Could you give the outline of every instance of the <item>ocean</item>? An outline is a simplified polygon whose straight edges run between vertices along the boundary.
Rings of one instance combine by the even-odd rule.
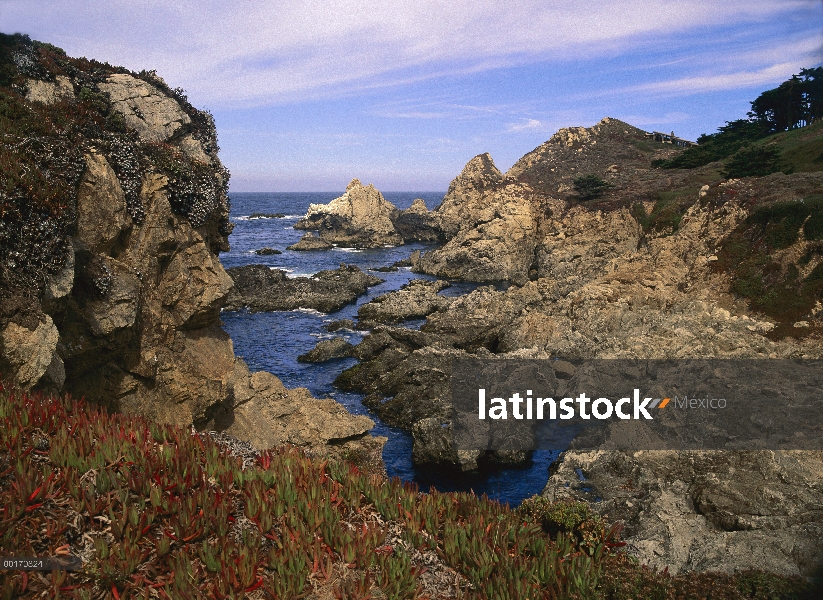
[[[252,371],[265,370],[277,375],[287,387],[306,387],[317,397],[332,397],[354,414],[366,414],[377,423],[371,433],[388,437],[383,456],[389,476],[416,482],[424,492],[433,487],[440,491],[472,491],[514,506],[524,499],[542,490],[548,478],[548,468],[560,451],[537,451],[530,465],[516,469],[503,469],[467,474],[442,469],[417,467],[411,463],[412,439],[409,433],[385,424],[362,404],[362,395],[344,392],[334,387],[332,382],[342,370],[356,364],[356,358],[339,359],[319,364],[298,363],[297,356],[309,351],[321,340],[341,335],[353,344],[357,344],[366,333],[341,331],[329,333],[322,328],[327,322],[347,318],[355,319],[359,306],[416,278],[436,279],[426,275],[414,274],[406,267],[394,272],[372,273],[386,281],[372,288],[355,302],[332,314],[308,310],[251,313],[247,311],[224,312],[220,315],[225,329],[233,340],[235,353],[246,361]],[[336,269],[342,263],[353,264],[364,270],[387,266],[410,255],[415,250],[427,251],[432,245],[417,243],[396,247],[361,250],[336,248],[324,251],[301,252],[287,251],[286,247],[297,242],[306,232],[293,229],[293,225],[305,214],[310,203],[327,203],[341,194],[332,192],[311,193],[231,193],[231,220],[234,224],[230,251],[219,256],[225,268],[254,264],[262,264],[284,270],[292,277],[312,274],[325,269]],[[383,192],[384,197],[400,209],[408,208],[415,198],[422,198],[430,210],[439,205],[444,194],[440,192]],[[453,286],[442,291],[443,295],[459,295],[470,292],[477,284],[452,281]],[[253,252],[266,246],[281,250],[282,254],[260,256]],[[285,214],[283,218],[248,218],[255,213]],[[425,319],[404,322],[405,327],[421,327]]]

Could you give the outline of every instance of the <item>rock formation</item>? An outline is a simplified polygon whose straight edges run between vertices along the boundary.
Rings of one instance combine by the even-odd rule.
[[[343,264],[336,270],[320,271],[311,277],[301,277],[289,278],[284,271],[261,265],[249,265],[229,269],[228,273],[234,282],[234,287],[228,295],[225,305],[225,310],[237,310],[244,307],[254,312],[262,311],[291,310],[298,308],[307,308],[329,313],[338,311],[344,306],[354,301],[370,287],[383,282],[383,280],[363,272],[357,266]]]
[[[284,442],[313,446],[364,436],[373,424],[368,418],[352,416],[331,400],[315,400],[304,390],[286,390],[272,374],[251,373],[235,355],[230,338],[220,327],[219,314],[233,285],[216,256],[228,247],[227,173],[217,157],[216,133],[211,115],[197,110],[153,73],[134,74],[122,69],[67,57],[62,51],[19,35],[0,38],[0,93],[7,109],[0,117],[7,138],[2,149],[4,166],[0,181],[0,373],[25,388],[66,391],[117,410],[179,425],[223,429],[263,446]]]
[[[328,204],[311,204],[305,216],[293,226],[297,229],[319,230],[320,238],[325,241],[343,246],[367,248],[389,245],[399,245],[403,243],[402,237],[397,233],[391,220],[392,212],[397,210],[373,185],[363,186],[358,179],[353,179],[348,186],[345,193]]]
[[[424,317],[438,310],[446,308],[454,299],[440,296],[438,292],[449,287],[449,283],[445,281],[430,281],[417,279],[403,285],[400,289],[378,297],[360,307],[358,311],[359,327],[366,330],[377,324],[395,324],[406,320]]]
[[[337,377],[340,387],[365,391],[367,404],[390,424],[409,430],[414,437],[414,461],[455,464],[470,470],[485,461],[517,461],[519,457],[457,453],[451,446],[450,373],[453,358],[701,358],[710,357],[813,358],[823,357],[823,237],[822,172],[730,180],[719,179],[717,164],[689,170],[651,170],[650,161],[678,152],[670,146],[649,142],[639,130],[611,118],[592,127],[563,130],[521,160],[502,178],[486,156],[476,157],[453,183],[442,206],[435,211],[447,241],[443,247],[411,259],[414,270],[469,279],[503,279],[515,284],[504,290],[484,286],[430,313],[419,331],[384,325],[375,327],[353,351],[361,362]],[[811,575],[820,565],[821,453],[690,452],[686,453],[590,453],[567,451],[556,467],[545,493],[554,498],[571,497],[593,501],[592,507],[612,519],[627,519],[630,550],[643,560],[675,570],[768,567],[779,572]],[[574,191],[573,180],[583,174],[596,174],[612,184],[601,200],[582,201]],[[558,360],[557,378],[568,378],[568,363]],[[520,236],[520,246],[507,246],[504,237]],[[494,241],[496,255],[482,253]],[[579,481],[578,467],[588,479]]]
[[[300,251],[327,250],[332,248],[333,244],[326,240],[314,235],[310,232],[307,232],[298,242],[287,247],[287,250]]]
[[[330,340],[322,340],[316,344],[315,348],[305,354],[298,356],[298,362],[319,363],[338,358],[351,357],[354,346],[341,337],[336,337]]]
[[[442,233],[433,213],[428,210],[422,198],[416,198],[408,209],[402,211],[396,210],[391,215],[392,223],[405,242],[435,242],[441,239]]]

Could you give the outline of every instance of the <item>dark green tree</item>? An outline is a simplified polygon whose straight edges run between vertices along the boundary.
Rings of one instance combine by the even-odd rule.
[[[778,149],[767,146],[751,146],[738,151],[726,164],[726,168],[722,175],[727,178],[756,177],[768,175],[782,170],[782,163]]]
[[[599,198],[611,185],[598,176],[593,174],[588,174],[577,178],[573,181],[575,190],[583,200],[589,200]]]

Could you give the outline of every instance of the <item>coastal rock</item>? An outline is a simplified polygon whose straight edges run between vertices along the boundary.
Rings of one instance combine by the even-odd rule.
[[[310,232],[307,232],[298,242],[287,247],[287,250],[302,251],[327,250],[332,248],[333,244],[328,241],[316,236]]]
[[[364,437],[375,423],[366,416],[355,416],[348,413],[343,406],[331,399],[316,399],[304,388],[286,389],[278,378],[266,372],[257,372],[250,375],[244,363],[239,360],[236,369],[234,391],[234,407],[223,417],[228,419],[216,423],[217,428],[239,438],[250,440],[257,448],[269,448],[288,443],[293,445],[315,447]]]
[[[396,210],[391,215],[392,222],[396,230],[405,242],[435,242],[441,240],[441,232],[437,221],[433,213],[428,210],[423,199],[417,197],[408,209],[402,211]]]
[[[337,270],[328,270],[319,272],[311,277],[288,278],[284,271],[270,268],[263,265],[250,265],[229,269],[228,273],[234,282],[234,288],[226,301],[225,310],[236,310],[246,307],[253,311],[293,310],[297,308],[308,308],[328,313],[333,312],[354,301],[370,287],[384,281],[362,271],[355,266],[342,264]]]
[[[438,292],[449,287],[449,283],[441,280],[431,281],[418,279],[402,285],[400,289],[378,297],[360,307],[358,311],[359,327],[363,329],[373,328],[377,324],[395,324],[405,320],[424,317],[440,309],[444,309],[452,302],[453,298],[439,296]]]
[[[127,74],[117,73],[109,76],[105,82],[98,84],[100,90],[109,94],[114,109],[122,115],[127,126],[135,130],[144,142],[159,143],[167,141],[187,125],[191,123],[191,119],[181,108],[177,101],[167,96],[154,86],[143,80]]]
[[[281,251],[273,248],[265,247],[261,249],[255,250],[255,254],[264,256],[281,254]]]
[[[57,75],[54,82],[30,79],[26,83],[26,100],[46,104],[52,104],[62,101],[73,101],[75,98],[74,89],[70,79],[64,75]]]
[[[295,229],[319,230],[320,236],[325,241],[344,246],[367,248],[402,244],[403,240],[392,225],[391,216],[396,207],[385,199],[381,193],[375,189],[373,185],[363,186],[358,179],[353,179],[343,195],[333,200],[328,204],[311,204],[305,216],[294,225]]]
[[[353,320],[349,319],[341,319],[329,323],[324,326],[324,329],[329,332],[339,331],[345,329],[353,331],[356,329],[356,325]]]
[[[78,195],[77,238],[86,244],[93,252],[108,254],[120,239],[121,235],[133,225],[127,210],[125,195],[115,173],[104,156],[94,152],[84,156],[87,167],[81,180]]]
[[[321,340],[310,352],[298,356],[298,362],[319,363],[338,358],[351,357],[354,346],[341,337],[336,337],[330,340]]]
[[[819,568],[823,545],[823,453],[804,451],[693,451],[689,452],[651,451],[632,453],[613,451],[565,452],[555,466],[543,494],[552,500],[585,500],[609,522],[620,520],[625,524],[623,538],[629,551],[642,563],[672,572],[713,570],[732,572],[753,568],[789,575],[814,576]]]
[[[483,204],[482,199],[486,192],[493,190],[503,181],[503,176],[488,153],[484,153],[473,158],[466,164],[460,175],[451,182],[447,192],[441,204],[434,212],[434,217],[445,239],[451,239],[462,229],[474,227],[479,221],[488,221],[495,212]]]
[[[10,321],[0,333],[0,368],[5,376],[9,377],[24,388],[29,388],[37,384],[55,359],[55,352],[59,337],[59,333],[52,320],[48,315],[44,315],[42,321],[36,324],[35,328],[31,329]]]

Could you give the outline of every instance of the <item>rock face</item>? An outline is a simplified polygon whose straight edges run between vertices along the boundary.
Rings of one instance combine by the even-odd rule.
[[[557,463],[543,494],[552,499],[573,499],[591,501],[594,509],[610,521],[622,520],[626,525],[623,538],[640,561],[672,572],[714,570],[732,572],[754,567],[787,575],[816,576],[823,553],[823,452],[769,452],[688,452],[652,451],[633,453],[595,451],[568,453]]]
[[[363,186],[358,179],[353,179],[343,195],[333,200],[327,205],[311,204],[305,217],[295,224],[296,229],[319,230],[320,236],[324,241],[344,246],[367,248],[389,245],[399,245],[403,243],[403,239],[396,231],[390,217],[397,209],[382,196],[371,184]]]
[[[227,430],[262,447],[284,442],[312,446],[363,439],[373,424],[368,418],[351,416],[334,400],[316,400],[305,390],[286,390],[277,378],[267,373],[250,374],[244,362],[235,357],[231,339],[220,327],[219,314],[234,284],[216,256],[228,247],[227,175],[217,155],[216,134],[211,116],[194,108],[153,73],[136,74],[105,65],[88,72],[88,61],[71,59],[53,47],[32,42],[26,36],[6,36],[4,42],[26,59],[27,95],[9,115],[11,141],[32,138],[35,150],[25,149],[18,158],[35,182],[41,181],[51,196],[40,198],[37,186],[22,186],[13,169],[0,172],[0,188],[11,191],[0,211],[0,372],[19,386],[55,392],[67,391],[125,413],[138,413],[161,422]],[[60,146],[65,133],[49,130],[48,119],[32,130],[25,119],[73,102],[83,102],[83,110],[66,110],[67,128],[76,133],[77,148]],[[311,284],[324,285],[362,289],[380,280],[344,269]],[[13,208],[20,201],[40,220],[19,220]],[[86,114],[95,127],[72,121]]]
[[[335,312],[361,295],[370,287],[384,281],[365,273],[355,266],[342,264],[337,270],[322,271],[311,277],[288,278],[284,271],[261,265],[250,265],[229,269],[228,273],[234,282],[234,288],[228,296],[225,306],[226,310],[236,310],[246,307],[255,312],[260,311],[291,310],[298,308],[307,308],[325,312]]]

